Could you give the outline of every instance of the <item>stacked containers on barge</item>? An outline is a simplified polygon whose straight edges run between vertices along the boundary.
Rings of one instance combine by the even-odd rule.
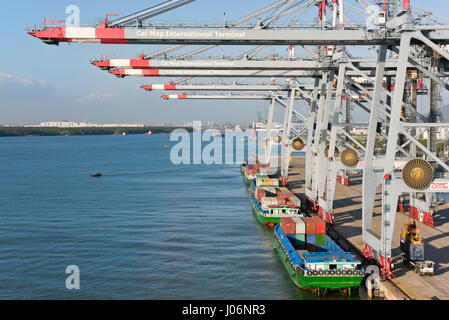
[[[243,177],[245,184],[249,186],[250,182],[255,179],[259,177],[260,178],[267,179],[268,177],[269,164],[263,165],[265,164],[258,163],[252,164],[245,161],[240,166],[240,171]]]
[[[307,218],[299,218],[293,219],[287,218],[283,218],[280,225],[275,226],[275,248],[290,276],[290,278],[297,287],[304,289],[317,289],[318,294],[324,293],[328,290],[339,289],[337,290],[347,289],[349,294],[353,288],[359,287],[364,275],[364,271],[361,262],[352,254],[344,251],[330,238],[325,233],[325,224],[321,219]],[[324,237],[325,241],[321,241]]]
[[[305,230],[307,247],[306,250],[310,252],[317,252],[326,251],[327,238],[326,231],[326,223],[317,217],[309,217],[303,219],[305,226]]]
[[[306,250],[306,243],[305,224],[301,218],[281,218],[281,227],[284,231],[289,240],[294,246],[297,249]]]
[[[280,193],[280,188],[276,185],[270,185],[271,182],[278,182],[278,180],[270,179],[256,179],[250,182],[250,193],[251,197],[252,211],[260,224],[273,227],[275,224],[279,224],[282,217],[300,217],[303,215],[300,208],[301,202],[296,196],[286,200]]]

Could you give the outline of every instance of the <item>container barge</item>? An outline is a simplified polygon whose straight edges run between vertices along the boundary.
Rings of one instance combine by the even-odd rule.
[[[342,294],[351,295],[351,291],[359,287],[365,274],[365,272],[361,262],[351,253],[343,251],[325,232],[326,228],[325,222],[315,216],[314,218],[283,218],[280,224],[276,225],[274,230],[275,238],[274,246],[292,281],[298,288],[311,290],[318,295],[324,295],[329,291],[333,291],[337,290]]]
[[[291,191],[286,188],[275,185],[275,182],[280,182],[277,180],[269,178],[265,179],[259,177],[250,182],[250,187],[249,187],[252,209],[252,211],[259,223],[269,227],[274,227],[277,223],[278,225],[283,217],[295,217],[299,218],[305,216],[301,210],[301,201]]]
[[[242,175],[244,183],[249,187],[251,181],[255,180],[257,178],[261,178],[266,179],[270,177],[268,175],[269,165],[264,165],[260,163],[250,164],[248,164],[245,160],[240,166],[240,171]]]

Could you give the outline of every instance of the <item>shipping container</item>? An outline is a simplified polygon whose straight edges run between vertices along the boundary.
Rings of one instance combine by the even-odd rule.
[[[315,221],[315,233],[318,234],[326,234],[326,222],[324,222],[321,218],[317,217],[316,217],[311,218]]]
[[[306,249],[305,238],[304,240],[304,235],[299,235],[287,234],[288,239],[293,246],[295,250],[304,250]],[[299,236],[299,240],[298,238]]]
[[[292,218],[296,225],[296,234],[299,235],[304,235],[305,233],[305,225],[304,221],[300,218],[294,217],[296,218]]]
[[[326,232],[326,223],[319,218],[317,217],[306,217],[308,218],[303,218],[303,219],[306,224],[306,234],[325,234]]]
[[[296,250],[299,250],[299,247],[301,247],[305,248],[306,244],[306,235],[304,234],[298,234],[298,232],[295,236],[295,246],[298,247]]]
[[[305,218],[302,218],[305,224],[305,233],[308,234],[315,234],[315,224],[312,218],[307,217],[303,217]]]
[[[273,197],[269,197],[266,196],[262,197],[261,204],[263,207],[267,207],[278,206],[279,204],[277,199]]]
[[[287,234],[289,234],[294,235],[296,232],[296,224],[293,220],[293,219],[289,217],[284,217],[286,218],[281,218],[281,227],[283,231]]]
[[[266,190],[261,189],[257,189],[256,192],[256,198],[260,203],[262,199],[264,197],[265,197],[266,192],[264,191]]]
[[[306,237],[306,241],[307,245],[316,245],[316,235],[314,234],[307,234]]]
[[[326,248],[326,241],[327,237],[326,234],[315,234],[316,241],[316,245],[319,246],[324,246],[322,247]]]

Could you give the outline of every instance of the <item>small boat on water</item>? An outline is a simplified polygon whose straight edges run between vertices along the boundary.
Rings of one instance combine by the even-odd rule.
[[[96,178],[102,177],[102,174],[97,172],[98,173],[91,174],[91,177]]]
[[[125,132],[121,133],[121,136],[127,136],[127,134],[128,133]]]
[[[153,135],[153,133],[151,131],[151,129],[149,132],[142,134],[148,136]]]
[[[359,287],[365,274],[362,264],[352,253],[343,251],[330,237],[326,235],[326,223],[317,217],[312,218],[283,218],[280,224],[276,225],[274,231],[275,236],[274,247],[286,269],[292,282],[299,288],[312,290],[318,295],[325,295],[327,291],[336,290],[345,295],[351,295],[351,290]]]

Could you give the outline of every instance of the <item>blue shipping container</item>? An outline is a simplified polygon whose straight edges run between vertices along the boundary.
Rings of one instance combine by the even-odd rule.
[[[316,243],[316,235],[314,234],[307,234],[306,237],[306,241],[307,245],[315,245]]]

